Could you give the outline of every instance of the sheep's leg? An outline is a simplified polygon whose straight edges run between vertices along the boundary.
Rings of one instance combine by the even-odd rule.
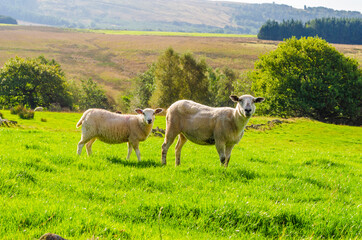
[[[184,144],[185,144],[187,140],[185,136],[181,133],[180,132],[179,136],[175,149],[175,156],[176,154],[175,163],[176,166],[180,165],[181,150]]]
[[[140,163],[141,159],[139,147],[139,143],[138,141],[136,142],[132,142],[131,144],[136,153],[138,160]]]
[[[215,144],[217,151],[219,155],[220,162],[222,166],[225,164],[225,160],[226,158],[225,153],[225,149],[226,147],[224,143],[220,142],[216,142]]]
[[[233,150],[234,145],[228,145],[230,146],[226,146],[225,151],[225,161],[224,166],[227,167],[228,167],[229,162],[230,160],[231,154],[232,148]]]
[[[132,144],[131,146],[130,142],[127,143],[128,147],[128,152],[127,159],[128,161],[132,152]]]
[[[77,150],[77,154],[80,155],[81,155],[82,149],[85,143],[83,143],[82,139],[78,144]]]
[[[77,153],[79,155],[81,155],[82,149],[85,144],[93,138],[91,138],[87,137],[87,138],[82,135],[81,139],[78,144]]]
[[[89,157],[92,153],[92,145],[96,139],[97,138],[95,138],[91,139],[87,144],[86,142],[86,150]]]
[[[178,133],[176,134],[170,131],[169,132],[167,128],[164,142],[162,145],[162,164],[165,165],[166,165],[167,162],[166,161],[167,153],[169,148],[172,144],[174,141],[174,140],[178,134]]]

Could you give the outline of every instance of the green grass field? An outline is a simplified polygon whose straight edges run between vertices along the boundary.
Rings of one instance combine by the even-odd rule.
[[[160,164],[162,138],[151,136],[139,146],[143,161],[139,163],[134,152],[128,162],[126,158],[127,144],[108,145],[98,141],[93,145],[93,156],[87,157],[84,148],[81,157],[76,156],[76,147],[80,137],[80,129],[75,128],[81,113],[58,113],[36,112],[34,120],[22,120],[6,111],[1,111],[6,119],[18,121],[18,127],[0,127],[0,239],[37,239],[46,232],[55,233],[69,239],[159,239],[361,239],[362,206],[361,191],[361,174],[362,154],[361,141],[362,131],[361,127],[340,126],[303,119],[290,119],[286,122],[266,130],[247,130],[241,142],[234,148],[228,169],[220,167],[217,152],[213,146],[201,146],[188,142],[183,148],[181,166],[174,167],[174,147],[170,148],[167,167]],[[155,126],[165,128],[165,118],[157,115]],[[254,117],[250,123],[263,123],[272,119],[263,117]]]

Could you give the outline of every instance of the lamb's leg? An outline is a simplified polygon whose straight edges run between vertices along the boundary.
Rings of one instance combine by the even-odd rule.
[[[231,154],[232,148],[233,150],[234,145],[228,145],[227,147],[226,145],[225,154],[225,161],[224,166],[227,167],[228,167],[229,162],[230,160]]]
[[[139,163],[141,160],[141,159],[139,147],[139,143],[138,141],[136,142],[132,142],[131,144],[133,148],[134,149],[137,156]]]
[[[95,138],[91,139],[87,144],[86,142],[86,150],[89,157],[92,153],[92,147],[91,149],[92,145],[96,139],[97,138]]]
[[[185,136],[181,133],[180,132],[179,136],[175,149],[175,153],[176,157],[175,160],[175,164],[176,166],[180,165],[180,162],[181,150],[183,146],[186,142],[187,140]]]
[[[128,159],[129,161],[130,156],[132,152],[132,144],[131,146],[130,142],[127,143],[128,149],[127,161]]]
[[[218,140],[215,144],[217,151],[218,152],[221,165],[222,167],[225,163],[226,156],[225,153],[225,147],[226,149],[225,143],[222,142],[218,142]]]

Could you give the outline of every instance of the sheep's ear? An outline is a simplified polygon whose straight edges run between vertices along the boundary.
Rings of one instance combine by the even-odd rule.
[[[262,102],[266,99],[262,97],[256,97],[255,99],[254,97],[254,102],[257,103],[258,103]]]
[[[139,114],[143,114],[143,110],[139,108],[135,109],[135,111]]]
[[[230,98],[233,102],[238,102],[239,101],[239,97],[234,95],[231,95]]]
[[[155,114],[161,113],[163,110],[164,109],[158,108],[155,110]]]

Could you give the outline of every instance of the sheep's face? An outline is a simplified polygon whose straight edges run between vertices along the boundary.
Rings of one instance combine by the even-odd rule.
[[[263,102],[265,99],[261,97],[254,97],[250,95],[245,95],[238,97],[234,95],[231,95],[230,97],[232,101],[237,102],[237,108],[241,113],[243,116],[247,117],[251,117],[255,112],[256,106],[255,108],[255,103]]]
[[[164,110],[159,108],[155,110],[148,108],[147,108],[143,110],[141,109],[136,109],[135,111],[139,114],[143,114],[143,121],[147,124],[153,124],[155,118],[155,114],[157,114],[163,111]]]

